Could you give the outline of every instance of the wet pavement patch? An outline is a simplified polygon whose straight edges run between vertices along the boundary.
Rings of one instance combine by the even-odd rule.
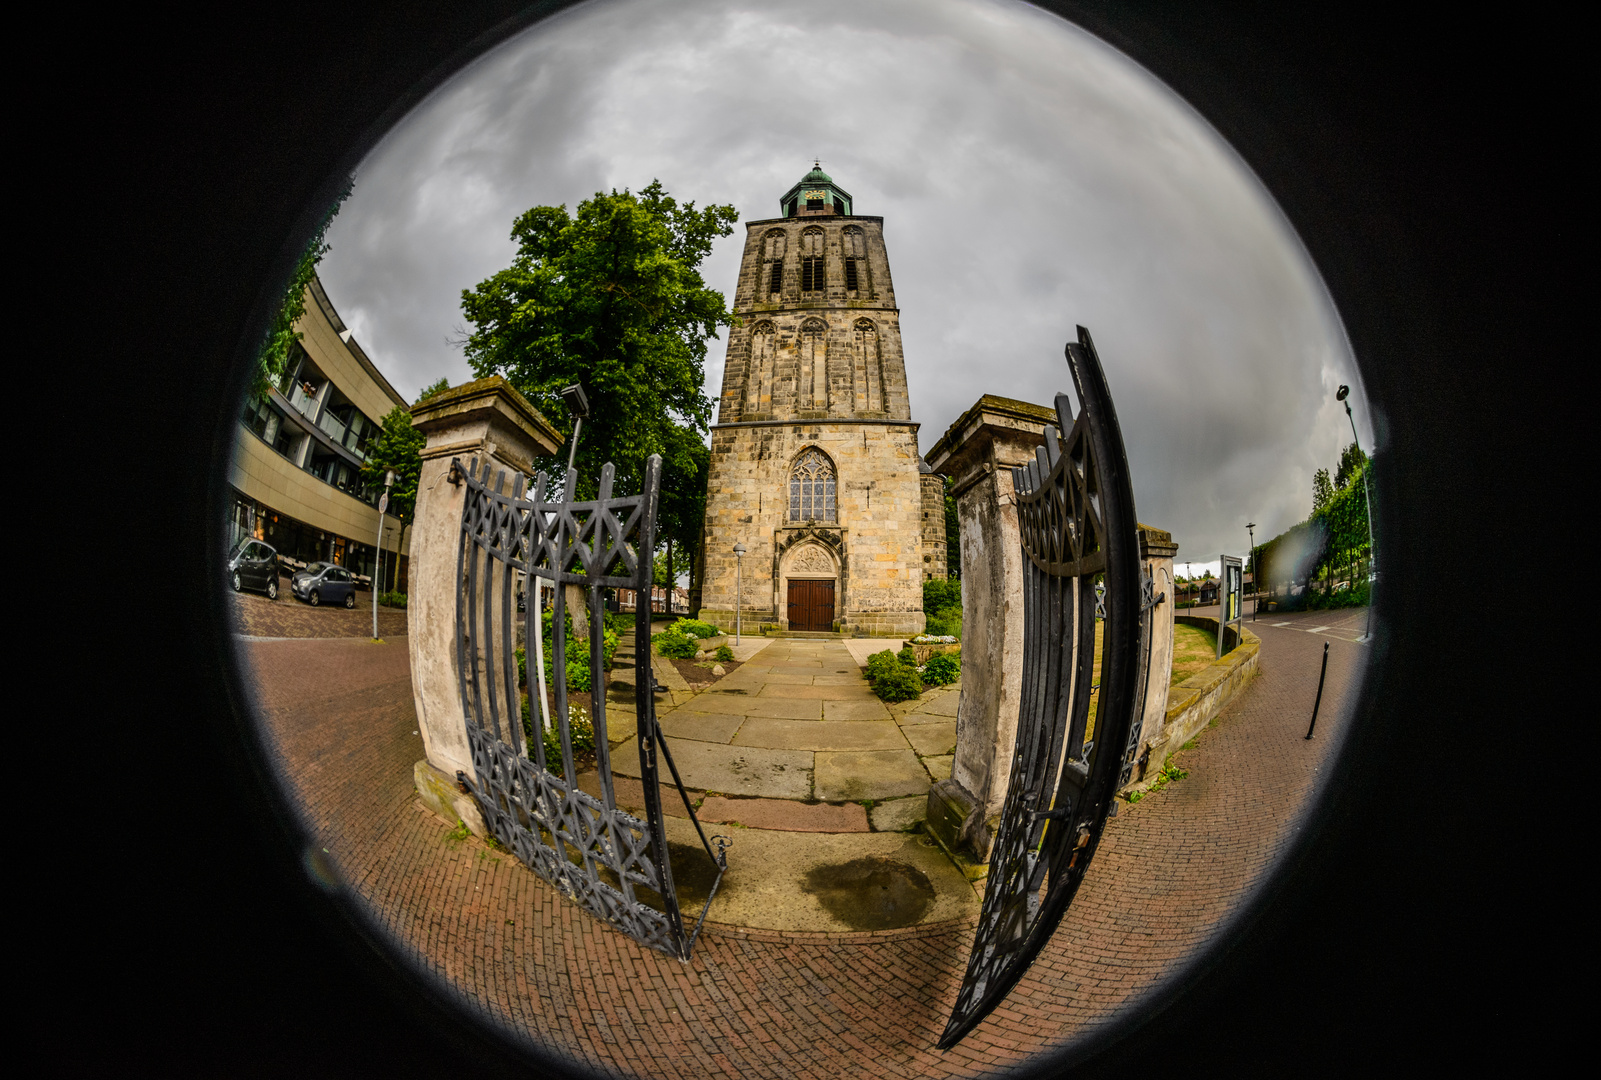
[[[814,895],[829,913],[853,929],[862,931],[900,928],[916,923],[936,897],[935,889],[925,874],[910,864],[882,857],[863,857],[842,864],[820,865],[807,872],[803,889]]]

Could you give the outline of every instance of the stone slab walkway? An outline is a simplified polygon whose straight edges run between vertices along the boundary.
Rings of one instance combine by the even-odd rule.
[[[706,691],[685,700],[658,701],[658,719],[686,784],[721,795],[836,803],[861,803],[924,798],[932,781],[948,776],[955,743],[955,714],[959,685],[941,688],[893,709],[871,693],[848,640],[767,639],[740,667]],[[913,828],[924,815],[909,805],[894,813],[881,812],[876,819],[899,829]],[[613,766],[621,775],[639,777],[638,758],[620,754]],[[784,829],[782,816],[767,815],[771,828]],[[867,828],[879,828],[864,813]],[[883,646],[882,638],[867,643]]]

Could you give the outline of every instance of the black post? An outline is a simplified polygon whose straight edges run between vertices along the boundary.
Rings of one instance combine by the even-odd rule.
[[[1314,708],[1308,730],[1305,739],[1309,740],[1313,737],[1313,733],[1322,695],[1327,666],[1329,643],[1325,642],[1324,646],[1318,691],[1315,699]]]

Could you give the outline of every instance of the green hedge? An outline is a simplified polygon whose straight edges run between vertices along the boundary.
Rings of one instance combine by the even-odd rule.
[[[665,657],[684,659],[693,659],[701,649],[698,639],[670,629],[654,636],[652,642],[659,654]]]
[[[718,636],[722,633],[718,628],[712,625],[698,620],[687,618],[680,618],[668,628],[669,632],[675,631],[686,636],[702,639]]]
[[[947,685],[960,679],[960,658],[955,655],[942,653],[932,656],[924,667],[921,674],[924,683],[931,686]]]

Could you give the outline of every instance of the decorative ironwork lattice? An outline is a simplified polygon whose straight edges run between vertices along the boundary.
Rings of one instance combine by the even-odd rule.
[[[943,1050],[955,1045],[1005,998],[1049,939],[1069,905],[1097,846],[1116,793],[1130,779],[1139,740],[1150,649],[1150,608],[1159,602],[1141,565],[1134,503],[1122,438],[1101,366],[1087,329],[1078,327],[1079,341],[1066,346],[1067,360],[1082,409],[1076,416],[1066,395],[1055,397],[1059,428],[1046,427],[1035,461],[1012,471],[1025,564],[1025,636],[1022,696],[1012,765],[975,941],[953,1013],[937,1045]],[[1101,671],[1094,682],[1097,606],[1104,606]],[[1105,596],[1097,597],[1096,576],[1104,577]]]
[[[451,480],[467,486],[458,549],[457,644],[463,712],[476,776],[457,773],[478,801],[491,834],[540,876],[590,913],[647,946],[687,961],[726,864],[727,837],[716,837],[716,853],[692,810],[655,717],[649,643],[650,606],[640,604],[636,618],[636,710],[645,815],[642,819],[618,808],[613,788],[605,700],[603,588],[628,588],[649,596],[662,458],[649,458],[641,495],[613,497],[614,466],[604,466],[596,501],[573,501],[576,472],[570,470],[554,499],[544,472],[524,498],[524,478],[499,472],[491,485],[489,463],[452,461]],[[662,818],[657,752],[666,761],[707,854],[719,869],[694,931],[686,931],[676,893]],[[564,585],[586,589],[591,683],[589,706],[601,793],[598,798],[578,788],[566,677],[567,606]],[[552,642],[554,716],[546,716],[541,611],[544,582],[554,591]],[[524,731],[513,619],[523,619],[532,733]],[[547,760],[541,728],[559,735],[560,761]],[[525,613],[517,613],[514,592],[519,579],[530,587]]]
[[[808,449],[799,458],[790,477],[790,496],[789,519],[793,521],[835,521],[837,517],[836,492],[836,473],[832,462],[820,450]]]

